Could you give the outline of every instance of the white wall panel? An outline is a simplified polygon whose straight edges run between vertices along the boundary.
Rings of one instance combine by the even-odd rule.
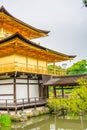
[[[20,99],[27,98],[27,85],[21,85],[23,84],[18,85],[17,83],[16,88],[16,93],[17,99]]]
[[[13,94],[13,85],[0,85],[0,94]]]
[[[13,83],[13,79],[3,79],[5,80],[0,80],[0,84],[9,83]]]
[[[29,80],[29,83],[38,83],[38,80]]]
[[[16,79],[16,83],[27,83],[27,79]]]
[[[29,85],[29,98],[31,98],[39,97],[39,86],[37,85]],[[39,98],[37,98],[37,99],[38,99]],[[33,100],[34,99],[32,99],[32,100]]]

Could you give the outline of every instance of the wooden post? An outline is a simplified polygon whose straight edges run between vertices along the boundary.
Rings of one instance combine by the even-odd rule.
[[[49,90],[47,85],[47,98],[49,98]]]
[[[16,100],[16,72],[14,75],[14,104]]]
[[[36,96],[35,99],[35,107],[34,107],[36,110]]]
[[[16,99],[14,100],[15,104],[15,116],[17,113],[17,100]]]
[[[64,98],[64,90],[62,85],[62,98]]]
[[[7,107],[7,98],[6,100],[6,109]]]
[[[29,102],[29,77],[27,75],[27,92],[28,104]]]
[[[28,98],[28,102],[30,105],[30,98]]]
[[[15,107],[15,116],[17,113],[17,107]]]
[[[23,103],[22,111],[24,111],[24,99],[22,99],[22,105]]]
[[[54,97],[56,97],[56,88],[55,85],[53,91],[54,89]]]

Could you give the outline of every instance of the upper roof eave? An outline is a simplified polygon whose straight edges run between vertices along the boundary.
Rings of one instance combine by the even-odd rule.
[[[16,33],[4,39],[0,40],[0,44],[2,44],[10,40],[13,40],[14,38],[18,38],[27,43],[32,45],[33,46],[40,48],[45,50],[46,48],[39,45],[27,39],[20,34],[18,33]]]
[[[19,23],[24,25],[25,26],[34,30],[38,32],[43,33],[46,35],[50,32],[51,31],[49,31],[38,29],[28,24],[27,24],[20,20],[11,15],[5,8],[6,7],[2,6],[0,8],[0,12],[2,12],[7,15],[13,18],[14,18],[15,21],[19,22]]]
[[[69,58],[75,58],[77,56],[75,55],[69,55],[62,53],[49,49],[47,50],[54,52],[52,53],[58,54],[62,56],[65,56]]]
[[[59,52],[57,52],[53,50],[47,48],[39,45],[27,39],[20,34],[18,33],[16,33],[6,38],[1,40],[0,43],[1,44],[5,43],[6,42],[15,38],[18,38],[23,41],[26,42],[26,43],[38,48],[40,48],[40,49],[48,51],[57,55],[58,55],[68,58],[68,61],[70,58],[70,60],[76,57],[76,56],[67,55]]]

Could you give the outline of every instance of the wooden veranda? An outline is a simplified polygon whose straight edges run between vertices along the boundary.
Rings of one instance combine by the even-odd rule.
[[[7,110],[9,114],[9,110],[15,110],[16,114],[17,112],[17,110],[22,109],[23,110],[25,108],[35,108],[39,106],[45,106],[46,104],[46,98],[40,98],[36,97],[34,98],[28,98],[22,99],[18,99],[14,101],[11,99],[4,99],[2,100],[1,98],[0,103],[0,109],[3,110]]]

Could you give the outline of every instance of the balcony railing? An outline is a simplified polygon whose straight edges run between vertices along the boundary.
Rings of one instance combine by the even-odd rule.
[[[14,62],[12,63],[4,64],[0,64],[0,73],[11,72],[15,71],[24,72],[32,73],[37,74],[41,74],[48,75],[59,76],[67,74],[66,73],[66,72],[62,70],[61,72],[59,69],[52,69],[48,70],[46,67],[33,65],[21,63],[19,62]]]
[[[0,99],[0,109],[4,109],[8,110],[8,113],[10,109],[14,109],[17,114],[17,109],[21,109],[22,108],[23,109],[27,107],[28,108],[34,107],[35,108],[38,106],[45,106],[47,102],[47,99],[44,97],[35,97],[31,98],[27,98],[19,99],[12,100],[14,99]]]

